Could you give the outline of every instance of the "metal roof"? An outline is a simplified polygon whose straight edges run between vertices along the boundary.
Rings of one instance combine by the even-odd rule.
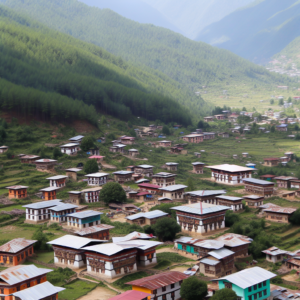
[[[55,176],[53,176],[45,179],[49,180],[57,180],[67,178],[69,177],[65,175],[57,175]]]
[[[136,149],[130,149],[129,152],[138,152],[138,150]]]
[[[113,297],[108,300],[141,300],[148,299],[149,296],[151,296],[151,294],[139,291],[133,290],[129,290],[125,292],[123,292],[123,293]]]
[[[33,155],[25,155],[20,158],[22,159],[33,159],[38,158],[41,156]]]
[[[151,177],[174,177],[178,175],[166,172],[160,172],[155,174]]]
[[[273,178],[276,180],[290,181],[288,180],[298,180],[298,178],[297,177],[285,176],[280,176]]]
[[[60,205],[62,200],[58,199],[55,200],[43,201],[35,203],[27,204],[28,205],[23,205],[23,207],[31,209],[41,209],[55,206]]]
[[[91,210],[87,210],[87,211],[78,212],[71,214],[68,215],[68,217],[72,217],[79,218],[81,219],[90,217],[95,216],[99,216],[104,213],[96,211]]]
[[[96,244],[100,244],[107,241],[100,241],[102,240],[88,238],[75,236],[73,235],[66,235],[46,243],[49,244],[59,246],[76,249],[80,249],[86,246],[90,243]]]
[[[56,211],[63,211],[65,210],[77,208],[79,206],[67,203],[61,203],[60,205],[52,207],[53,208],[49,208],[49,210]]]
[[[205,163],[199,162],[196,162],[192,163],[192,165],[205,165]]]
[[[242,180],[245,182],[243,183],[252,183],[262,185],[273,185],[274,187],[274,183],[269,181],[262,180],[254,178],[246,178]]]
[[[81,193],[91,192],[98,191],[99,191],[103,188],[101,187],[93,187],[91,188],[86,189],[82,190],[81,189]]]
[[[214,205],[206,203],[202,203],[202,212],[201,214],[200,203],[196,203],[194,204],[189,204],[191,205],[172,207],[171,209],[178,211],[195,214],[202,215],[213,213],[230,209],[229,207],[220,205]]]
[[[81,191],[70,191],[67,193],[72,194],[81,194]]]
[[[270,279],[276,277],[277,275],[259,267],[254,267],[252,268],[246,269],[236,273],[217,279],[214,279],[214,281],[226,280],[244,289],[254,285]]]
[[[107,173],[94,173],[85,175],[87,177],[102,177],[110,175]]]
[[[126,241],[135,240],[139,239],[142,240],[146,239],[147,240],[151,239],[154,236],[147,235],[149,234],[142,233],[135,231],[123,237],[112,237],[113,244],[114,243]]]
[[[75,140],[80,140],[84,138],[84,136],[80,135],[73,137],[69,139],[70,141]]]
[[[184,194],[188,194],[192,196],[210,196],[217,195],[226,194],[226,191],[224,190],[200,190],[196,191],[187,192]]]
[[[10,186],[5,188],[8,189],[17,190],[20,189],[27,189],[28,187],[29,186],[16,185],[14,186]]]
[[[222,259],[229,256],[234,254],[234,252],[230,250],[225,248],[220,248],[222,249],[219,249],[208,252],[208,254],[218,259]]]
[[[257,200],[264,198],[264,196],[252,195],[247,195],[242,197],[245,199],[246,197],[246,199]]]
[[[281,213],[286,214],[290,214],[294,213],[297,209],[293,208],[275,207],[271,207],[263,210],[266,212]]]
[[[166,197],[161,197],[156,200],[161,201],[166,200],[173,201],[171,198]]]
[[[36,160],[35,163],[38,162],[38,163],[41,162],[41,163],[46,162],[57,162],[57,160],[49,159],[38,159],[40,160]]]
[[[25,289],[18,292],[13,293],[14,296],[19,298],[22,300],[38,300],[43,299],[50,296],[62,291],[66,289],[65,288],[54,286],[49,282],[47,281],[45,282]]]
[[[176,283],[185,279],[189,277],[189,276],[184,274],[184,273],[177,271],[169,271],[171,272],[166,272],[154,275],[128,282],[126,284],[134,286],[137,286],[146,288],[150,290],[154,290],[159,289],[159,288],[168,286],[168,285]]]
[[[266,250],[262,251],[263,253],[274,256],[288,253],[288,251],[282,250],[278,248],[273,246],[273,247],[270,248]]]
[[[178,190],[187,188],[187,186],[180,184],[176,184],[174,185],[173,185],[165,187],[159,188],[159,190],[168,191],[170,192]]]
[[[82,249],[86,250],[91,251],[109,256],[116,254],[122,251],[127,249],[131,249],[136,248],[131,245],[126,245],[122,246],[117,244],[111,243],[106,243],[108,244],[103,244],[85,247]]]
[[[60,148],[66,148],[79,146],[79,144],[77,143],[70,143],[60,146]]]
[[[194,245],[199,246],[203,248],[210,249],[216,249],[216,250],[220,249],[224,247],[224,243],[221,242],[216,240],[202,240],[204,241],[199,241],[195,243],[193,243]]]
[[[49,192],[61,189],[58,187],[48,187],[46,188],[41,189],[38,191],[44,191]]]
[[[203,134],[188,134],[190,135],[181,136],[184,137],[191,138],[196,137],[203,136]]]
[[[142,183],[137,185],[140,187],[145,188],[151,188],[158,189],[159,187],[160,186],[148,183]]]
[[[32,278],[46,274],[53,271],[52,269],[38,268],[34,265],[19,265],[17,266],[11,267],[5,270],[0,272],[0,279],[11,285],[17,284],[21,282],[26,281]]]
[[[225,243],[223,244],[229,247],[237,247],[242,245],[249,244],[253,241],[252,239],[246,236],[241,235],[232,233],[227,233],[215,239],[222,242]]]
[[[135,182],[136,184],[137,182],[137,184],[150,182],[150,180],[146,179],[142,178],[144,179],[141,179]]]
[[[153,168],[153,166],[152,165],[142,164],[143,165],[139,165],[135,167],[142,168],[146,168],[144,169]]]
[[[164,164],[170,166],[175,165],[179,165],[179,163],[170,162],[168,162],[166,163]]]
[[[135,172],[129,171],[117,171],[112,174],[121,175],[125,175],[132,174]]]
[[[222,164],[220,165],[206,166],[206,168],[220,170],[220,171],[231,172],[235,172],[252,171],[256,169],[246,167],[238,166],[239,165],[226,164]]]
[[[135,248],[135,247],[142,250],[147,250],[147,249],[155,247],[164,243],[161,242],[145,240],[129,240],[131,241],[126,241],[118,242],[117,244],[121,246],[131,246]]]
[[[97,225],[84,228],[76,232],[77,235],[84,236],[89,234],[98,232],[115,228],[115,227],[110,225],[104,224],[99,224],[101,225]]]
[[[70,169],[66,169],[65,171],[70,172],[78,172],[82,171],[82,169],[76,168],[68,168]]]
[[[214,266],[220,263],[221,262],[217,260],[207,259],[209,258],[205,258],[201,260],[200,259],[200,263],[206,264],[209,265]]]
[[[235,197],[229,196],[223,195],[225,196],[216,196],[216,198],[221,199],[232,201],[240,201],[244,199],[240,197]]]
[[[162,141],[158,141],[161,143],[170,143],[171,141],[164,140]]]
[[[38,240],[29,240],[22,238],[16,238],[4,244],[5,245],[0,246],[0,252],[15,253],[16,253],[28,247],[29,246],[34,244]]]
[[[134,220],[140,218],[145,218],[150,219],[157,218],[161,217],[168,216],[168,213],[166,213],[162,211],[158,210],[153,210],[155,211],[143,212],[139,213],[126,217],[126,219],[130,220]]]

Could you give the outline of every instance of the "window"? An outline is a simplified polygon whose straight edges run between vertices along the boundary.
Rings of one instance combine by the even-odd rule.
[[[264,290],[263,293],[264,296],[268,295],[267,294],[267,290]]]
[[[31,287],[30,286],[30,283],[27,283],[27,288]]]
[[[248,300],[252,300],[252,295],[250,295],[249,297],[248,295]]]
[[[248,292],[251,292],[252,291],[252,287],[249,287],[248,290]]]
[[[263,284],[263,286],[266,286],[266,281],[264,281]]]
[[[257,285],[254,285],[253,288],[255,291],[257,289]]]
[[[3,294],[4,294],[4,289],[0,289],[0,293]]]
[[[225,286],[225,288],[232,289],[232,284],[231,283],[227,283],[226,281]]]
[[[253,295],[254,299],[257,299],[257,294],[255,294]]]
[[[152,294],[153,292],[153,294],[157,294],[157,290],[153,290]]]
[[[162,292],[165,292],[166,291],[166,287],[164,287],[166,286],[162,287]]]
[[[258,288],[261,288],[262,287],[262,283],[259,283],[258,286]]]
[[[182,280],[180,281],[179,282],[180,287],[181,285],[183,281]]]
[[[171,289],[172,289],[176,286],[174,284],[171,284]]]
[[[163,295],[162,298],[162,300],[166,300],[166,295]]]

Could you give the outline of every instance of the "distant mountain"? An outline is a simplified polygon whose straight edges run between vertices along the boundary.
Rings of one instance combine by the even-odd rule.
[[[151,24],[169,29],[175,32],[182,33],[175,25],[168,21],[166,17],[152,6],[146,3],[141,0],[78,0],[90,6],[98,7],[102,9],[110,9],[119,14],[127,18],[140,23],[144,23]]]
[[[275,54],[279,52],[292,41],[300,35],[300,0],[260,0],[249,6],[238,10],[225,17],[220,21],[210,25],[203,29],[196,40],[205,42],[233,52],[256,63],[265,63]]]
[[[184,35],[192,39],[195,39],[201,30],[212,23],[220,20],[227,15],[239,8],[253,2],[255,0],[183,0],[140,0],[149,4],[163,14],[168,20],[182,31]]]

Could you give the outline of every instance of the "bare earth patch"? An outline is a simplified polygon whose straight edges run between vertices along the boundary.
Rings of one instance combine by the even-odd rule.
[[[116,293],[109,289],[102,287],[98,287],[96,288],[90,292],[86,295],[79,298],[77,299],[82,300],[106,300],[111,298],[116,295]]]

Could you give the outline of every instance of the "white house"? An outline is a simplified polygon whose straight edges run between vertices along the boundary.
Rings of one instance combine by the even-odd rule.
[[[57,176],[53,176],[45,179],[50,180],[50,187],[53,187],[62,188],[66,186],[66,178],[68,178],[68,176],[62,175],[55,175]]]
[[[107,173],[92,173],[94,174],[89,174],[84,176],[88,177],[88,185],[91,186],[98,186],[103,185],[107,182],[109,174]]]
[[[78,151],[80,151],[80,148],[78,143],[70,143],[60,146],[62,154],[63,153],[69,155],[73,155],[77,154]]]
[[[74,137],[73,137],[68,140],[73,143],[77,143],[80,144],[82,140],[84,137],[85,136],[79,135]]]

